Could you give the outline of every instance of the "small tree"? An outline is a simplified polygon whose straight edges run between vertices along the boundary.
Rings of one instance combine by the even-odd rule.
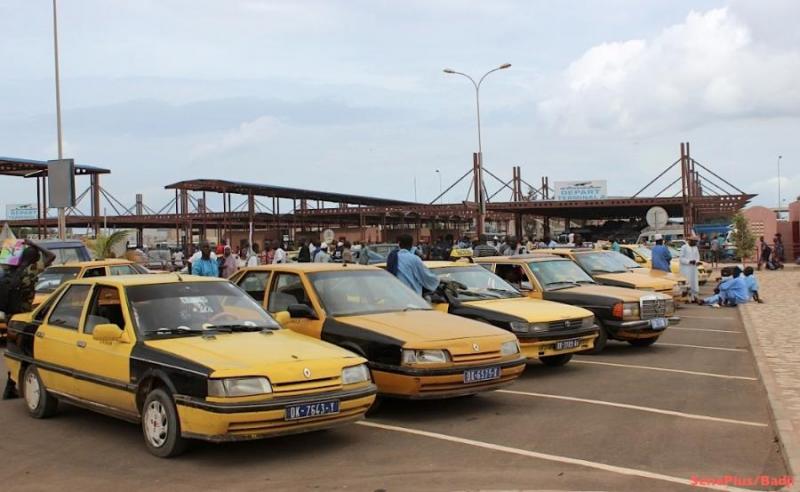
[[[114,252],[126,239],[129,235],[129,231],[120,230],[114,232],[109,235],[104,235],[100,234],[94,241],[93,247],[95,258],[100,259],[114,258],[116,256]]]
[[[736,256],[744,262],[746,259],[752,257],[755,251],[756,240],[749,228],[749,224],[746,218],[741,213],[737,213],[733,219],[733,228],[732,241],[737,250]]]

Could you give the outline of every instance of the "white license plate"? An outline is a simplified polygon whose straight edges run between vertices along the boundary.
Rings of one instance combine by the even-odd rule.
[[[465,384],[475,383],[497,379],[501,378],[501,371],[500,367],[488,367],[486,368],[474,369],[466,370],[463,375],[463,380]]]
[[[572,339],[563,340],[556,342],[555,346],[555,350],[562,350],[576,348],[581,346],[581,338],[576,338]]]
[[[339,414],[339,400],[331,400],[327,401],[301,404],[286,407],[285,412],[285,420],[297,420],[335,414]]]
[[[650,319],[651,328],[654,330],[662,330],[669,326],[669,321],[665,318],[656,318],[651,320]]]

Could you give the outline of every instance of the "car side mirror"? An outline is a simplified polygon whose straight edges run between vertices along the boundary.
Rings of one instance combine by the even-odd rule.
[[[520,284],[520,290],[523,291],[534,291],[533,286],[531,282],[527,281],[522,281]]]
[[[128,343],[129,339],[123,330],[115,324],[107,323],[95,326],[92,335],[94,339],[103,342],[108,342],[117,341],[123,343]]]
[[[283,327],[290,321],[292,317],[288,311],[281,311],[274,314],[273,316],[276,322]]]
[[[308,305],[302,304],[293,304],[288,306],[288,312],[291,318],[296,318],[317,319],[316,313]]]
[[[635,259],[636,263],[642,264],[647,262],[646,261],[644,258],[640,257],[637,256]]]

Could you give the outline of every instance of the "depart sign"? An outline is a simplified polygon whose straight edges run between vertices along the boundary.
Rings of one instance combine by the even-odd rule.
[[[33,220],[38,218],[38,207],[34,204],[10,204],[6,206],[6,220]]]
[[[555,200],[589,200],[602,199],[607,197],[607,180],[585,180],[583,181],[557,181],[553,183],[555,192]]]

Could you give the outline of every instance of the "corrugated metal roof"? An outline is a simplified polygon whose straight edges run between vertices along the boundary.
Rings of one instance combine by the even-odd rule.
[[[35,176],[47,176],[47,170],[48,162],[44,161],[0,156],[0,175],[10,176],[25,177],[35,173]],[[75,175],[110,174],[110,170],[94,166],[75,163]]]

